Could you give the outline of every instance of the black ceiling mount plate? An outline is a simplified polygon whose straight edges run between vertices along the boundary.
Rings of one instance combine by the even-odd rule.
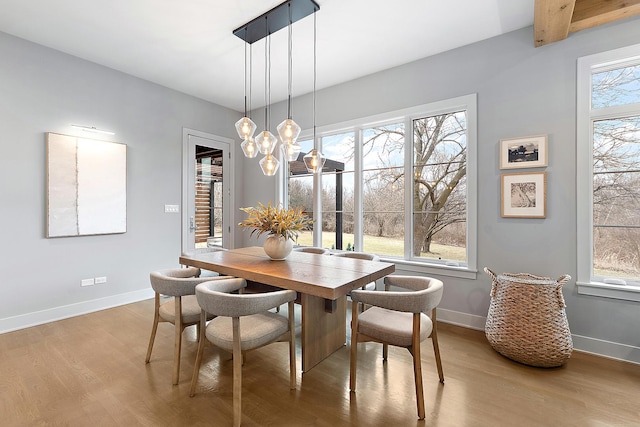
[[[319,10],[320,6],[314,0],[288,0],[249,22],[234,30],[233,34],[250,44],[255,42]]]

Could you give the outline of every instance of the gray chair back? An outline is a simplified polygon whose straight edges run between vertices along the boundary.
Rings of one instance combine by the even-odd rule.
[[[366,260],[375,261],[380,261],[380,259],[378,255],[363,252],[359,252],[345,251],[347,252],[342,252],[336,253],[332,256],[346,257],[350,258]]]
[[[195,294],[195,286],[203,282],[203,278],[198,277],[201,272],[199,268],[193,267],[186,267],[188,268],[170,269],[152,272],[150,274],[150,282],[153,289],[156,293],[169,296],[178,296],[191,295]]]
[[[319,247],[298,247],[293,249],[295,251],[308,253],[321,254],[329,254],[330,252],[328,249]]]
[[[285,290],[263,293],[231,294],[231,292],[245,288],[248,285],[244,279],[236,278],[231,278],[227,279],[219,279],[214,281],[202,283],[196,287],[196,297],[201,308],[206,312],[216,316],[237,317],[246,316],[263,312],[280,305],[296,299],[297,293],[292,290]]]

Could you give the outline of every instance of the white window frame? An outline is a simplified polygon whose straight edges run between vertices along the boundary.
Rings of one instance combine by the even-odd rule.
[[[316,149],[322,150],[321,143],[322,137],[338,133],[355,132],[356,148],[364,129],[396,123],[403,122],[405,126],[405,134],[412,135],[413,120],[456,111],[465,111],[467,122],[467,176],[466,180],[467,192],[467,240],[466,244],[467,258],[466,265],[455,266],[435,263],[431,260],[414,258],[412,259],[386,258],[382,255],[382,259],[401,265],[401,270],[425,274],[435,274],[470,279],[475,279],[477,274],[477,94],[471,94],[455,98],[421,105],[413,107],[316,128]],[[413,162],[413,137],[405,137],[405,212],[412,212]],[[314,179],[314,216],[320,215],[320,199],[318,190],[322,188],[321,174],[317,174]],[[361,165],[356,164],[354,190],[359,196],[362,176]],[[354,226],[355,242],[357,246],[362,248],[361,225]],[[354,206],[356,218],[362,218],[362,202],[357,195]],[[321,231],[314,227],[314,245],[318,245],[321,240]],[[312,139],[313,135],[311,129],[301,132],[299,139]],[[411,230],[411,215],[405,215],[405,230]],[[282,186],[286,188],[286,174],[282,181]],[[405,239],[405,245],[411,245],[411,239]],[[412,230],[408,236],[413,237]]]
[[[640,44],[579,58],[577,68],[577,145],[576,149],[577,157],[577,278],[576,282],[579,294],[619,299],[640,302],[640,287],[635,286],[611,284],[595,281],[592,275],[593,247],[593,129],[592,123],[599,119],[618,117],[622,107],[627,111],[634,108],[629,106],[618,106],[591,110],[591,77],[594,71],[603,71],[609,68],[619,68],[628,63],[640,64]],[[640,115],[640,105],[635,106],[639,109],[636,113]]]

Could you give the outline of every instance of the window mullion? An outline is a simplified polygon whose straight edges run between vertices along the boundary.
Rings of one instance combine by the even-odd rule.
[[[357,128],[354,133],[354,202],[354,245],[357,251],[363,251],[363,183],[363,155],[362,138],[363,132],[361,128]]]
[[[413,155],[414,151],[413,144],[413,138],[414,132],[413,125],[413,121],[411,117],[407,116],[404,120],[405,135],[404,146],[404,199],[404,206],[405,210],[404,221],[404,258],[409,259],[413,258],[413,210],[414,212],[412,193],[413,195]]]

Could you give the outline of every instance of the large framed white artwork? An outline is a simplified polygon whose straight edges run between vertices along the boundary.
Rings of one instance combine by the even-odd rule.
[[[126,144],[78,137],[47,132],[46,137],[47,218],[46,233],[47,238],[122,233],[126,233]]]

